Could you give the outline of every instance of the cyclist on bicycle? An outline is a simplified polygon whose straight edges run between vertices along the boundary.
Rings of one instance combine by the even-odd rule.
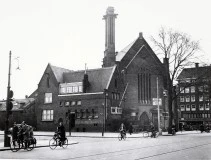
[[[122,123],[120,126],[119,130],[121,135],[121,139],[123,139],[123,136],[126,135],[126,128],[124,124]]]
[[[61,143],[65,143],[64,142],[66,138],[65,132],[65,128],[62,122],[60,122],[58,127],[57,128],[57,132],[59,136],[59,138],[61,142]],[[61,144],[60,143],[60,145],[61,145]]]
[[[154,134],[156,134],[154,125],[151,121],[150,128],[151,133],[152,131],[151,137],[155,137],[156,135]]]

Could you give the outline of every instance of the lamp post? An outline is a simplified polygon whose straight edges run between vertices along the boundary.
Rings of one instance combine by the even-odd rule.
[[[160,114],[159,101],[159,90],[158,85],[159,87],[158,80],[158,76],[157,78],[157,102],[158,116],[158,131],[160,134]]]
[[[9,65],[8,80],[7,94],[6,107],[6,116],[5,123],[4,138],[4,147],[9,147],[10,145],[10,140],[8,136],[9,120],[9,106],[10,98],[12,95],[11,96],[12,91],[10,91],[10,83],[11,67],[11,54],[12,54],[10,50],[9,55]]]
[[[102,132],[102,136],[104,136],[104,133],[106,129],[106,124],[107,110],[107,100],[108,94],[107,89],[104,89],[104,97],[105,103],[104,101],[103,115],[103,119]]]

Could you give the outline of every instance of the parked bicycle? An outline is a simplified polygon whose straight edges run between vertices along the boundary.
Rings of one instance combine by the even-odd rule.
[[[157,138],[159,136],[159,132],[155,131],[151,132],[152,131],[144,131],[143,134],[144,139],[145,138],[149,137],[153,138]]]
[[[26,149],[24,150],[30,151],[36,147],[36,140],[33,136],[32,138],[28,138],[27,140],[22,140],[18,138],[19,139],[13,140],[12,140],[10,144],[10,148],[12,152],[16,152],[21,149]]]
[[[66,137],[64,141],[62,141],[60,135],[59,136],[58,132],[55,132],[54,136],[53,137],[49,142],[49,146],[52,150],[56,148],[58,146],[65,148],[68,146],[68,140]]]

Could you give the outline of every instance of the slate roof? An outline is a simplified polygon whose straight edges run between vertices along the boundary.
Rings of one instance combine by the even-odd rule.
[[[51,65],[52,64],[48,64],[50,65],[53,72],[58,82],[61,82],[59,83],[63,82],[63,73],[70,72],[71,72],[71,70],[59,67]]]
[[[24,99],[15,99],[13,102],[13,106],[12,111],[14,111],[23,110],[27,108],[33,103],[34,103],[35,99],[33,98],[28,98]],[[6,111],[6,101],[0,101],[0,111]]]
[[[117,53],[116,57],[116,61],[122,61],[125,56],[127,56],[129,60],[130,59],[132,60],[136,54],[134,54],[134,52],[138,53],[140,50],[138,49],[145,48],[150,52],[148,52],[152,59],[153,58],[157,64],[162,64],[160,60],[156,55],[149,45],[146,41],[143,36],[139,37],[137,38],[130,44],[121,51]]]
[[[178,76],[177,80],[186,79],[195,79],[200,77],[201,78],[206,78],[210,77],[211,79],[211,67],[209,66],[204,66],[206,67],[201,67],[187,68],[183,69],[179,76]]]
[[[119,52],[118,53],[116,56],[116,61],[121,61],[121,60],[126,54],[129,50],[134,44],[137,40],[138,39],[135,40],[127,46],[122,50]]]
[[[105,88],[106,90],[107,88],[107,87],[110,82],[111,78],[113,75],[114,69],[115,71],[116,66],[111,66],[113,67],[108,67],[96,69],[91,69],[86,71],[86,72],[88,76],[88,80],[90,84],[90,86],[87,91],[87,93],[103,92]],[[80,70],[82,71],[78,71],[72,72],[64,73],[64,83],[81,82],[83,81],[85,70]]]

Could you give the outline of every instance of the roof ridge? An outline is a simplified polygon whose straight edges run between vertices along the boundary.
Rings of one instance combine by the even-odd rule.
[[[92,71],[101,70],[110,69],[114,67],[115,67],[115,65],[113,66],[108,67],[98,68],[88,69],[85,71],[89,72],[87,71]],[[83,72],[86,70],[75,70],[77,71],[73,71],[70,73]]]

